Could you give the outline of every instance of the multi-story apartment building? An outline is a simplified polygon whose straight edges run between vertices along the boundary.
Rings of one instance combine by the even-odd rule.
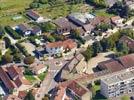
[[[101,80],[101,94],[108,98],[111,97],[115,97],[120,96],[120,95],[134,92],[134,70],[125,70],[127,71],[119,72],[119,74],[110,76],[110,77],[105,78]]]

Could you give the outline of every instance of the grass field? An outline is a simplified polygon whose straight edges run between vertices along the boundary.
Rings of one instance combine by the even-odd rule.
[[[38,78],[42,81],[43,81],[47,73],[48,72],[45,72],[40,74],[39,73]]]
[[[31,82],[32,83],[36,81],[36,78],[34,76],[30,75],[25,75],[25,78]]]
[[[54,19],[60,17],[67,16],[69,13],[74,12],[87,12],[91,9],[90,8],[88,5],[82,4],[71,5],[67,4],[63,4],[56,6],[52,6],[51,8],[51,6],[47,4],[45,5],[41,8],[37,10],[40,14],[49,18]]]
[[[0,24],[5,25],[15,25],[13,24],[24,22],[28,20],[24,17],[21,19],[15,20],[17,21],[12,20],[12,17],[16,16],[16,14],[17,16],[19,12],[21,12],[25,11],[25,8],[28,8],[29,4],[34,0],[0,0]]]

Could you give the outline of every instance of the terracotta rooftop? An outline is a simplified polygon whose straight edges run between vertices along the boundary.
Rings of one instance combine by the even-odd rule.
[[[71,39],[67,39],[69,40],[55,42],[46,44],[46,47],[50,48],[63,47],[64,47],[65,50],[67,48],[72,49],[77,46],[77,45],[75,41]]]
[[[19,98],[15,95],[6,95],[8,96],[4,96],[3,99],[4,100],[23,100]]]
[[[81,97],[82,96],[86,93],[87,93],[87,90],[80,85],[75,81],[73,81],[66,87],[71,90],[76,94]]]
[[[18,96],[19,98],[24,99],[27,94],[27,92],[25,91],[19,91]]]
[[[119,16],[113,16],[115,17],[111,17],[111,21],[113,22],[122,18]]]
[[[102,62],[98,64],[98,67],[103,70],[108,70],[112,72],[120,71],[121,70],[127,68],[134,67],[134,54],[128,54],[128,55],[120,57],[119,58],[106,61]]]
[[[0,67],[0,78],[6,87],[7,88],[10,90],[10,89],[14,89],[15,87],[15,86],[12,81],[11,81],[9,77],[2,67]]]
[[[119,60],[124,67],[127,68],[134,67],[134,53],[132,54],[131,54],[124,56],[120,57]]]
[[[22,74],[22,71],[18,66],[14,65],[13,66],[7,67],[6,68],[7,71],[11,78],[13,79],[19,75],[21,72]]]

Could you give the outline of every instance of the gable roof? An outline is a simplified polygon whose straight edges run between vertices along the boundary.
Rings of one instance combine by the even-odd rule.
[[[57,26],[61,28],[70,27],[70,24],[67,18],[59,18],[55,20],[54,21],[54,22]]]
[[[0,67],[0,78],[6,87],[7,88],[10,90],[10,89],[14,89],[15,87],[15,86],[12,81],[11,81],[9,77],[2,67]]]
[[[13,79],[19,75],[21,73],[21,69],[16,66],[17,65],[12,65],[14,66],[6,67],[7,71],[7,72],[10,76],[12,79]]]
[[[65,50],[67,48],[72,49],[77,46],[76,42],[75,41],[71,39],[67,39],[67,40],[55,42],[50,43],[46,44],[46,47],[51,48],[63,47]]]
[[[134,40],[130,38],[127,36],[122,36],[119,41],[120,43],[124,43],[128,46],[130,50],[134,51]]]
[[[73,81],[66,87],[71,90],[77,95],[81,97],[82,96],[88,92],[87,90],[80,85],[75,81]]]
[[[34,11],[32,10],[30,10],[26,12],[26,16],[27,15],[34,20],[37,20],[40,16]]]
[[[33,27],[31,32],[33,33],[31,34],[36,34],[41,31],[41,28],[37,26],[35,26],[36,27]]]
[[[24,32],[28,31],[28,28],[23,24],[19,24],[18,27],[21,32],[26,33]]]
[[[85,24],[87,25],[83,25],[84,30],[87,32],[87,31],[91,31],[93,29],[95,29],[93,28],[95,27],[90,24]]]
[[[132,54],[131,54],[124,56],[120,57],[119,60],[124,67],[127,68],[134,67],[134,53]]]
[[[99,68],[111,71],[112,72],[120,71],[120,70],[124,69],[123,65],[118,62],[119,61],[113,60],[109,60],[104,62],[99,63],[99,65],[101,65]]]
[[[98,64],[98,67],[103,70],[109,70],[110,72],[114,72],[119,71],[123,69],[134,67],[134,54],[128,54],[128,55],[120,57],[119,58],[106,61],[102,62]]]

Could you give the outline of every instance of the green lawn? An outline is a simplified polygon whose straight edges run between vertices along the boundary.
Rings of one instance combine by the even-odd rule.
[[[104,96],[100,94],[100,85],[94,85],[93,88],[96,93],[94,97],[91,99],[96,100],[107,100]]]
[[[13,17],[20,14],[17,13],[25,11],[25,8],[28,8],[29,4],[34,0],[0,0],[0,24],[5,25],[13,25],[18,24],[24,22],[28,21],[27,20],[24,16],[22,19],[15,20],[17,21],[12,20]]]
[[[38,77],[42,82],[47,74],[47,72],[46,72],[39,74]]]
[[[30,81],[32,83],[36,81],[36,78],[32,75],[24,75],[26,79]]]
[[[102,16],[111,17],[115,15],[113,14],[111,14],[107,13],[105,9],[101,9],[103,10],[96,10],[95,13],[96,16]]]
[[[59,17],[63,17],[68,15],[69,13],[74,12],[88,12],[90,8],[90,7],[84,4],[77,4],[73,5],[65,4],[65,3],[57,6],[53,6],[53,7],[47,4],[45,5],[41,8],[37,10],[40,14],[46,17],[54,19]]]

